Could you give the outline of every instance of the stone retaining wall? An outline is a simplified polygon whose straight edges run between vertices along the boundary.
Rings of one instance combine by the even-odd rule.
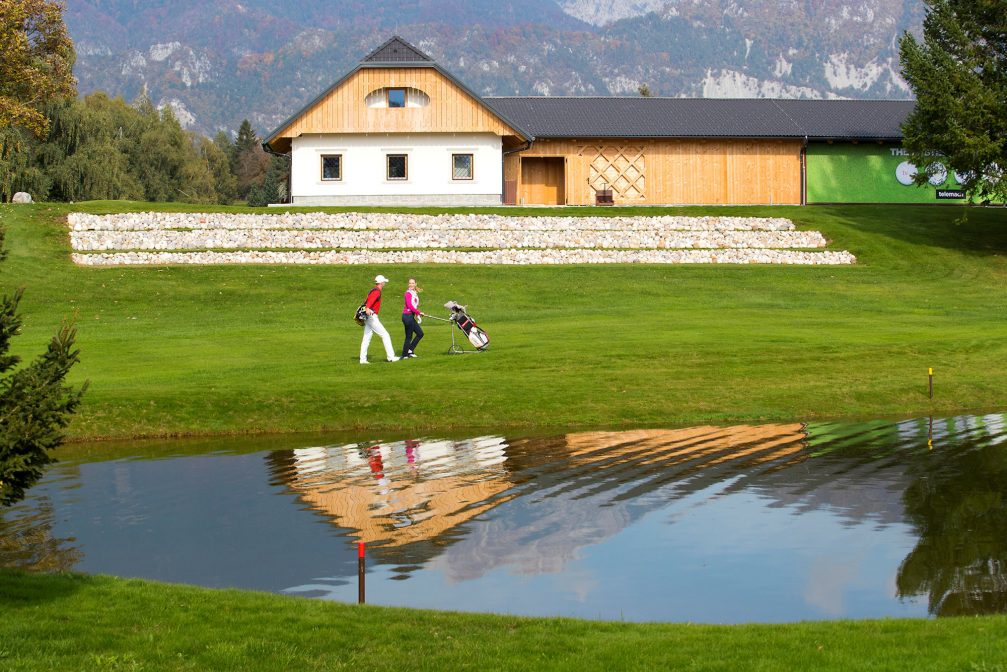
[[[795,229],[793,222],[783,218],[731,217],[633,216],[629,217],[571,216],[514,217],[491,214],[450,214],[430,215],[387,213],[286,213],[269,215],[226,213],[170,213],[147,212],[106,215],[95,215],[84,213],[70,213],[68,220],[71,231],[130,231],[153,230],[220,229],[260,230],[265,229],[352,229],[357,230],[382,229],[410,231],[415,230],[541,230],[545,231],[568,230],[608,231],[613,230],[723,231],[732,230],[791,231]]]
[[[490,264],[576,264],[618,263],[855,264],[854,255],[844,251],[803,251],[796,248],[825,248],[826,240],[818,231],[796,231],[792,221],[776,218],[702,217],[508,217],[497,215],[414,215],[379,213],[285,213],[281,214],[135,213],[101,216],[73,212],[68,218],[75,263],[89,266],[191,264],[384,264],[413,263]]]

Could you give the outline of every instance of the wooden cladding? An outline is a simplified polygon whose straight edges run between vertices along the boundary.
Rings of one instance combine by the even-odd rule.
[[[392,68],[370,69],[364,68],[359,70],[295,119],[274,138],[275,143],[304,134],[395,133],[468,133],[487,132],[502,135],[520,135],[501,121],[484,105],[432,68]],[[429,96],[430,104],[420,107],[371,108],[365,102],[367,96],[378,89],[403,90],[407,88],[417,89]]]
[[[646,147],[641,145],[622,146],[618,145],[599,145],[585,147],[582,154],[589,163],[589,184],[595,192],[611,190],[614,198],[621,203],[641,203],[646,201]]]
[[[564,157],[525,157],[520,160],[522,177],[518,194],[518,202],[522,204],[555,205],[561,205],[565,203],[565,182]]]
[[[778,140],[649,140],[640,142],[551,140],[537,140],[529,150],[505,157],[504,179],[518,181],[518,204],[539,203],[550,197],[546,192],[542,165],[526,163],[529,158],[548,157],[565,160],[562,191],[556,191],[557,204],[584,205],[594,204],[596,189],[611,187],[616,205],[645,204],[799,204],[801,199],[800,141]],[[527,165],[534,171],[527,180],[524,174]]]

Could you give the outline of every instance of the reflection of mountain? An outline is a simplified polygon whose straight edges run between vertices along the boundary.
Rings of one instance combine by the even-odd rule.
[[[802,424],[774,425],[576,433],[564,436],[557,452],[541,449],[542,439],[514,441],[507,455],[521,455],[527,466],[521,477],[526,493],[501,507],[500,514],[487,519],[436,562],[450,579],[458,581],[480,577],[496,567],[507,566],[520,573],[531,574],[562,571],[568,562],[577,558],[580,549],[612,537],[649,512],[663,508],[670,502],[755,469],[762,470],[800,461],[804,437]],[[552,455],[553,459],[540,464],[533,463],[534,456]]]

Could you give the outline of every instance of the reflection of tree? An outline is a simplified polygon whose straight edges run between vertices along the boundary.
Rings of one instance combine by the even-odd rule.
[[[1007,453],[1003,446],[967,444],[943,454],[937,448],[929,457],[923,471],[903,495],[907,513],[921,535],[917,545],[901,564],[896,580],[899,597],[929,594],[929,611],[937,616],[986,614],[1007,612],[1007,502],[1003,499],[1007,493]]]
[[[31,515],[7,521],[0,516],[0,567],[12,567],[31,571],[50,572],[61,572],[70,571],[83,558],[83,552],[69,543],[73,540],[54,538],[52,534],[53,510],[51,502],[46,499],[39,499]]]

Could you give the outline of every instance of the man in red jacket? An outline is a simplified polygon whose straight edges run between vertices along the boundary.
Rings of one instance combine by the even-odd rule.
[[[398,361],[399,357],[395,355],[390,336],[379,320],[378,315],[380,308],[382,290],[388,279],[384,276],[379,274],[375,279],[375,287],[370,290],[365,301],[364,306],[367,318],[364,324],[364,331],[360,351],[360,364],[369,364],[367,357],[369,345],[373,334],[377,334],[382,339],[386,352],[387,360],[391,362]]]

